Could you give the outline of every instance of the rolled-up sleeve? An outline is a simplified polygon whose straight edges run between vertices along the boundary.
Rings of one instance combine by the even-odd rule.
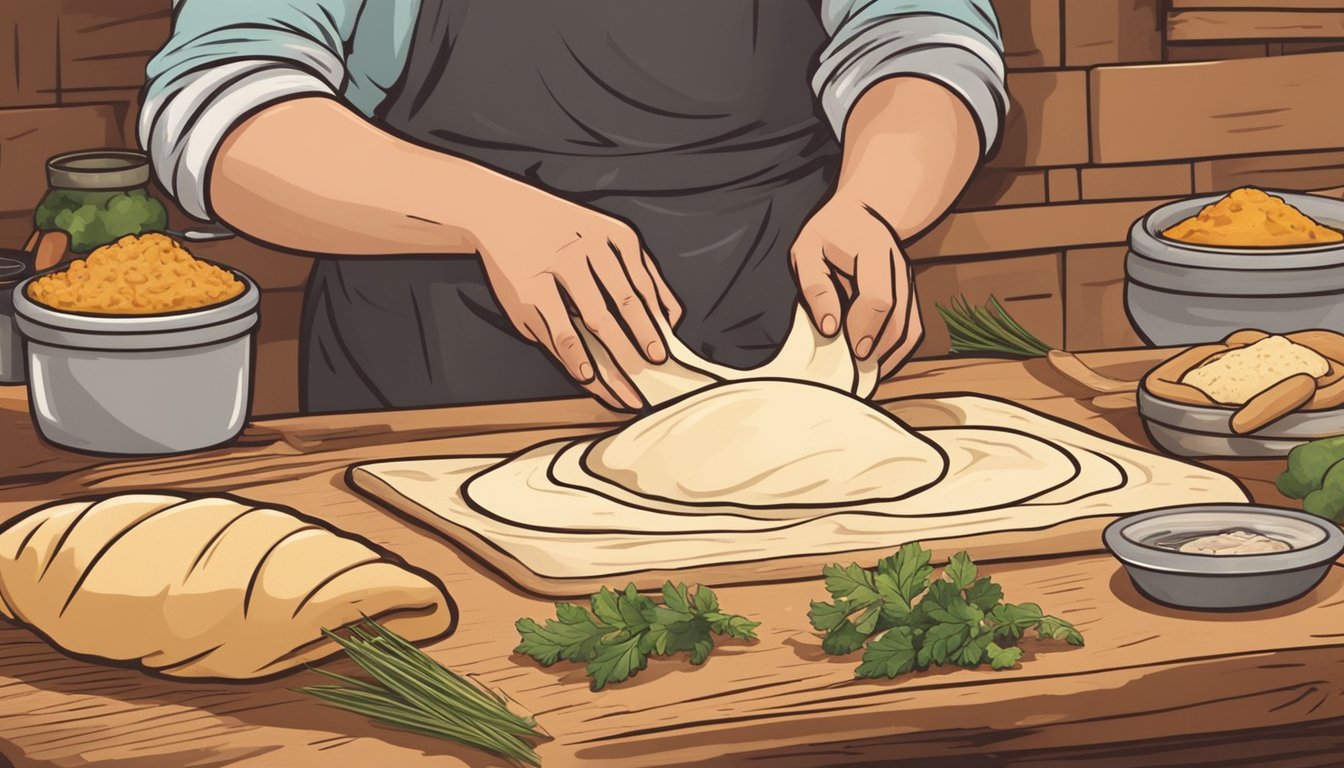
[[[958,95],[968,106],[977,123],[984,153],[995,145],[1007,107],[1002,38],[990,0],[822,0],[822,20],[832,38],[822,53],[812,84],[835,134],[842,139],[846,120],[856,101],[873,84],[888,77],[911,75],[938,81]]]
[[[347,77],[344,53],[364,0],[176,0],[172,36],[147,66],[147,83],[137,131],[140,144],[149,154],[157,179],[187,213],[202,219],[211,219],[206,175],[219,145],[233,127],[265,105],[302,94],[339,94]]]

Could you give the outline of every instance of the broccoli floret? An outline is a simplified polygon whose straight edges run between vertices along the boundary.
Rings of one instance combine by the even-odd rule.
[[[120,191],[82,191],[53,190],[35,212],[35,222],[40,229],[62,229],[70,235],[72,252],[85,253],[126,236],[160,230],[167,225],[166,211],[160,203],[142,190]]]
[[[1344,462],[1336,462],[1324,475],[1321,487],[1306,495],[1303,505],[1304,511],[1336,521],[1344,520]]]
[[[1315,441],[1293,448],[1288,455],[1287,470],[1276,479],[1276,484],[1281,493],[1291,498],[1305,498],[1312,492],[1322,487],[1327,471],[1344,458],[1344,435]]]

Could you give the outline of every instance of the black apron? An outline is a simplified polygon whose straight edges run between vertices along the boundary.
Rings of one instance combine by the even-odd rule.
[[[813,66],[827,38],[812,3],[795,0],[423,0],[404,72],[375,118],[387,130],[424,146],[461,156],[632,224],[686,311],[677,335],[702,356],[727,365],[750,367],[766,361],[784,339],[797,295],[787,256],[801,225],[830,192],[839,151],[809,87]],[[302,395],[305,411],[332,411],[545,399],[583,394],[542,348],[520,337],[500,310],[475,256],[319,258],[306,296]],[[519,211],[518,226],[527,226],[527,211]]]

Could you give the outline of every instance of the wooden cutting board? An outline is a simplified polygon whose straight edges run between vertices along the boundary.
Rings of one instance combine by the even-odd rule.
[[[910,540],[920,540],[940,560],[966,549],[980,562],[1101,550],[1101,530],[1119,515],[1181,503],[1246,502],[1249,497],[1237,481],[1213,471],[1107,439],[1008,402],[973,396],[893,400],[881,406],[914,429],[1008,429],[1040,439],[1070,454],[1078,468],[1072,483],[1081,489],[1076,500],[1058,488],[1041,497],[1042,503],[1025,502],[971,513],[942,508],[896,518],[890,530],[839,511],[821,519],[757,530],[661,533],[637,532],[626,526],[607,530],[589,521],[568,528],[559,515],[542,527],[509,519],[509,510],[476,508],[462,496],[463,483],[513,457],[494,456],[414,459],[353,465],[347,474],[350,485],[383,505],[442,534],[520,588],[542,596],[575,597],[633,582],[641,589],[656,589],[667,579],[718,586],[814,578],[827,563],[854,561],[868,565]],[[1119,472],[1101,484],[1096,477],[1118,468]],[[549,510],[529,509],[532,520]]]

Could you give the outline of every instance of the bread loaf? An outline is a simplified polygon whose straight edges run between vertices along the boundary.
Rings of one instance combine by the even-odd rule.
[[[1181,382],[1199,389],[1216,402],[1228,405],[1242,405],[1279,382],[1297,374],[1308,374],[1314,378],[1324,376],[1330,369],[1329,361],[1314,350],[1283,337],[1275,335],[1267,337],[1245,347],[1235,349],[1212,358],[1182,376]]]
[[[455,607],[437,580],[368,543],[290,510],[255,505],[237,499],[145,493],[60,503],[35,509],[0,528],[0,615],[30,626],[67,652],[137,665],[173,677],[245,679],[269,676],[330,655],[339,649],[320,632],[349,625],[367,615],[409,639],[422,640],[447,634],[455,624]]]

